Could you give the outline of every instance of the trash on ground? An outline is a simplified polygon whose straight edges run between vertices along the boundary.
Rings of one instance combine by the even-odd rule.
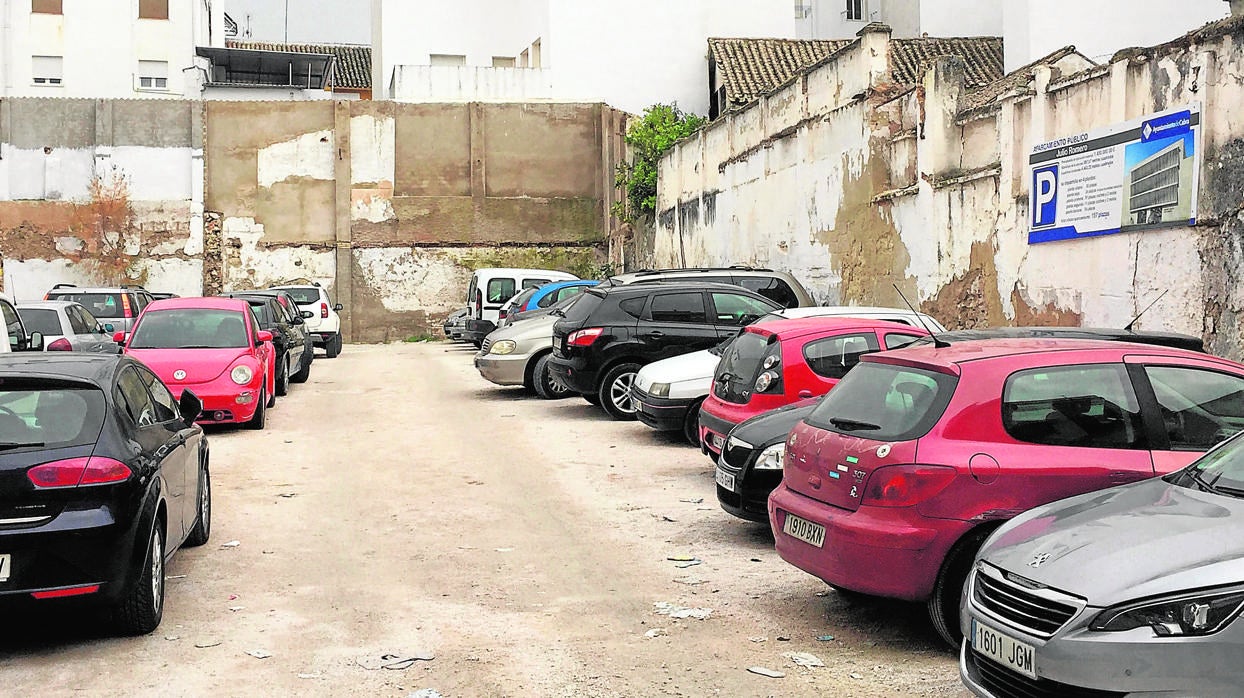
[[[702,498],[686,498],[678,500],[683,503],[696,504],[702,504],[705,500]]]
[[[821,642],[829,642],[835,639],[833,635],[822,635],[815,638]]]
[[[408,694],[407,698],[442,698],[442,694],[434,689],[426,688]]]
[[[661,517],[663,521],[668,522],[677,522],[677,520],[667,515],[664,515]]]
[[[766,642],[769,638],[762,636],[757,636],[753,637],[749,637],[748,640],[754,643],[761,643]]]
[[[246,607],[242,606],[231,606],[227,609],[232,612],[237,612],[244,609]]]
[[[649,630],[645,633],[645,637],[651,639],[668,635],[668,631],[663,628],[654,628]]]
[[[667,560],[675,563],[675,567],[683,569],[703,564],[703,561],[698,558],[689,556],[674,556],[670,557],[667,557]]]
[[[323,677],[318,673],[299,673],[296,678],[303,679],[315,679]]]
[[[297,496],[297,493],[291,492],[289,493],[283,493],[278,495],[279,497],[284,498],[292,498]]]
[[[262,649],[255,649],[244,652],[248,655],[257,659],[265,659],[269,658],[273,656],[270,652]]]
[[[812,654],[804,652],[785,652],[782,656],[790,660],[800,667],[811,669],[826,666],[819,658]]]
[[[707,583],[707,580],[692,576],[677,577],[673,581],[676,583],[693,586],[701,585]]]
[[[508,547],[505,547],[501,548],[496,548],[495,551],[500,553],[504,553],[513,552],[515,548]]]
[[[403,655],[388,653],[375,657],[358,658],[355,663],[367,670],[377,670],[381,669],[394,670],[405,670],[418,661],[432,661],[436,656],[432,653],[428,652],[409,655]]]
[[[751,563],[752,562],[757,563],[763,562],[763,560],[759,558],[750,558]]]
[[[791,638],[787,636],[778,636],[775,640],[782,642],[788,642],[792,639]]]
[[[195,643],[195,647],[200,649],[207,648],[215,647],[221,645],[222,641],[218,639],[211,639],[207,640],[203,640]]]
[[[863,678],[862,674],[854,673],[854,672],[849,675],[851,679],[862,680]]]
[[[164,639],[167,641],[175,641],[180,639],[180,636],[176,635],[166,635]]]
[[[769,669],[765,667],[755,666],[747,668],[748,672],[771,678],[783,678],[787,675],[781,671]]]
[[[666,558],[668,561],[679,562],[688,562],[697,560],[698,558],[691,556],[670,556]]]
[[[234,548],[240,546],[240,541],[236,540],[234,540],[224,543],[219,547],[223,548]]]
[[[228,600],[235,600],[239,597],[238,596],[237,594],[230,594],[228,598]]]
[[[711,617],[712,609],[685,607],[680,606],[666,602],[657,602],[653,604],[658,615],[666,615],[675,619],[690,619],[703,620]]]
[[[184,579],[188,575],[166,575],[165,578],[166,581],[173,580]]]

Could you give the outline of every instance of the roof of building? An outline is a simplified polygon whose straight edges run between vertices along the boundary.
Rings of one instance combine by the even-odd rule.
[[[1001,96],[1010,92],[1024,88],[1033,80],[1036,70],[1041,67],[1054,67],[1060,62],[1068,58],[1079,59],[1078,67],[1094,65],[1093,61],[1076,50],[1075,46],[1066,46],[1015,70],[991,82],[980,85],[967,95],[967,107],[971,108],[984,106],[996,100]]]
[[[710,53],[726,92],[726,100],[733,108],[747,104],[854,42],[854,40],[805,40],[738,38],[709,38]],[[1004,74],[1003,38],[997,37],[926,38],[892,39],[890,43],[890,61],[892,78],[895,83],[903,85],[918,83],[933,60],[939,56],[952,55],[962,58],[966,65],[967,84],[969,88],[982,86],[1002,78]]]
[[[310,44],[261,42],[257,41],[227,41],[227,47],[237,49],[325,55],[331,55],[335,58],[332,81],[333,87],[348,89],[370,89],[372,85],[372,51],[370,46],[349,44]]]

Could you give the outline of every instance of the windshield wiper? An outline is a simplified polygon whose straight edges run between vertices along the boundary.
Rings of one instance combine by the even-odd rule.
[[[19,448],[34,447],[44,447],[46,444],[42,442],[0,442],[0,450],[11,450]]]
[[[836,427],[845,431],[871,431],[880,430],[882,426],[866,422],[844,418],[830,418],[830,423]]]
[[[1222,493],[1217,487],[1204,479],[1200,470],[1191,471],[1190,477],[1193,483],[1194,483],[1203,491],[1218,494]]]

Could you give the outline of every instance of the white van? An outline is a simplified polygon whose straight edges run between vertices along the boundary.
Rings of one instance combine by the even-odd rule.
[[[577,276],[563,272],[548,270],[504,268],[484,268],[474,272],[469,283],[466,299],[468,311],[465,339],[479,345],[488,334],[495,329],[499,318],[499,311],[504,303],[523,290],[556,281],[578,280]]]

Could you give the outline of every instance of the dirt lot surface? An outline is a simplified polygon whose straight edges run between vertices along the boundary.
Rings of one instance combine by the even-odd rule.
[[[935,641],[921,606],[845,599],[777,557],[767,528],[731,518],[717,507],[710,462],[697,451],[635,423],[615,423],[579,398],[548,403],[484,382],[471,366],[472,351],[454,344],[349,347],[336,361],[316,360],[310,383],[297,387],[271,412],[267,431],[211,433],[215,518],[210,544],[180,552],[171,564],[164,622],[151,636],[114,640],[71,617],[8,628],[0,642],[0,670],[6,695],[313,695],[404,696],[427,687],[456,696],[961,696],[954,657]],[[712,611],[707,620],[677,619],[656,613],[659,602]],[[381,656],[426,657],[404,669],[378,668]],[[802,669],[783,654],[810,652],[826,666]],[[777,679],[747,673],[755,665],[786,673]],[[704,563],[681,569],[668,557],[696,557]]]

